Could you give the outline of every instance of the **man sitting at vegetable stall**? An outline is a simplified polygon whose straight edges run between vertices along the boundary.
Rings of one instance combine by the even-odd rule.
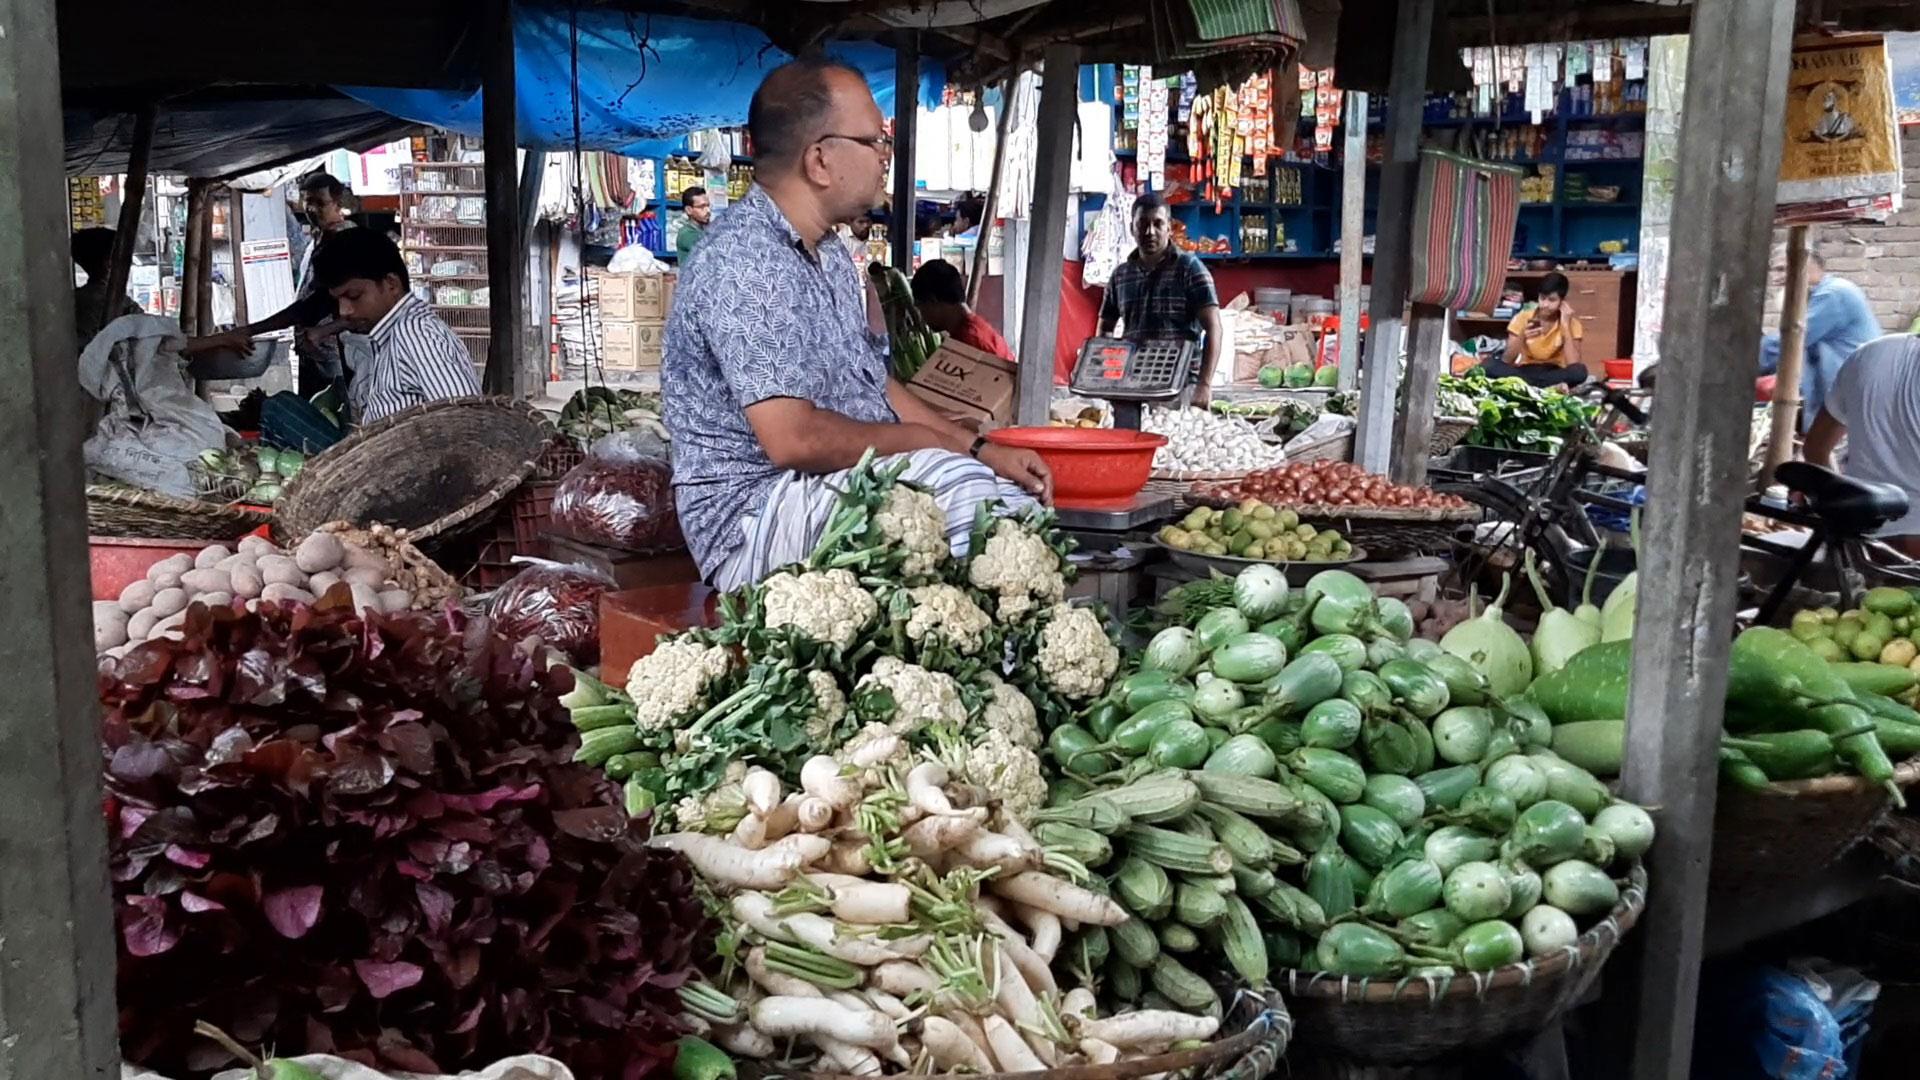
[[[702,239],[701,256],[685,269],[664,338],[662,374],[663,419],[671,431],[676,500],[683,531],[705,579],[721,589],[736,589],[808,554],[823,533],[846,475],[868,449],[909,459],[903,479],[931,493],[945,519],[921,527],[942,529],[951,550],[963,550],[978,505],[999,499],[1010,512],[1051,497],[1051,476],[1033,452],[998,446],[945,418],[888,376],[888,345],[879,297],[857,268],[835,227],[862,219],[880,198],[893,142],[864,79],[855,69],[808,56],[769,73],[751,100],[748,127],[756,150],[755,185]]]

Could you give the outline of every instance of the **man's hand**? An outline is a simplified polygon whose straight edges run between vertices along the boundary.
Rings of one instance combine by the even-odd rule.
[[[1210,406],[1212,390],[1210,385],[1203,383],[1193,386],[1190,398],[1190,407],[1197,409],[1206,410]]]
[[[1558,318],[1563,324],[1575,318],[1575,314],[1569,303],[1563,299],[1558,310]]]
[[[1528,323],[1524,332],[1525,338],[1530,341],[1545,335],[1550,329],[1545,323],[1535,320]]]
[[[1030,450],[989,443],[980,449],[979,460],[993,470],[997,475],[1018,485],[1046,504],[1051,505],[1053,498],[1053,481],[1050,471],[1038,454]]]
[[[237,329],[190,339],[186,344],[183,351],[190,356],[214,350],[223,349],[244,353],[250,352],[252,348],[252,337],[243,330]]]

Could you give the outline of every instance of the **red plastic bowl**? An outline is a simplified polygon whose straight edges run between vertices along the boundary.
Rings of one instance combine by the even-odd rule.
[[[1634,379],[1634,364],[1631,358],[1625,359],[1609,359],[1605,361],[1606,378],[1611,381],[1630,382]]]
[[[1125,502],[1138,493],[1149,479],[1154,451],[1168,442],[1162,435],[1126,430],[1055,427],[1015,427],[988,431],[986,438],[997,444],[1034,450],[1047,463],[1054,480],[1056,505],[1094,507]]]

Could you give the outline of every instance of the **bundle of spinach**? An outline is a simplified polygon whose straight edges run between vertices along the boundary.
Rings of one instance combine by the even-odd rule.
[[[1558,389],[1539,389],[1515,377],[1489,378],[1484,371],[1476,367],[1463,376],[1442,375],[1440,382],[1442,396],[1451,391],[1471,399],[1477,407],[1461,415],[1478,415],[1479,422],[1463,441],[1471,445],[1547,453],[1556,452],[1568,433],[1593,423],[1598,407]]]

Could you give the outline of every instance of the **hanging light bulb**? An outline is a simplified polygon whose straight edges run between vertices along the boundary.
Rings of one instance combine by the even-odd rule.
[[[984,96],[976,96],[974,107],[969,119],[969,126],[973,132],[984,132],[989,126],[990,120],[984,105]]]

